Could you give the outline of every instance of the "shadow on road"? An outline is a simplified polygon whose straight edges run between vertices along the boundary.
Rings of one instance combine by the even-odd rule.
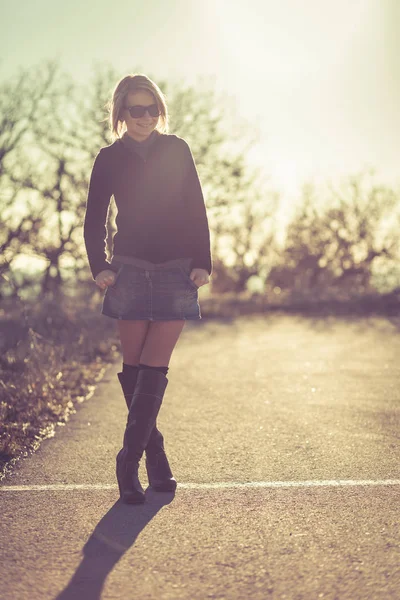
[[[174,492],[165,493],[155,492],[149,488],[145,491],[146,501],[143,505],[127,505],[118,500],[100,521],[83,547],[83,559],[65,589],[54,600],[100,600],[103,586],[108,575],[126,551],[130,549],[141,532],[162,507],[169,504],[175,496]]]

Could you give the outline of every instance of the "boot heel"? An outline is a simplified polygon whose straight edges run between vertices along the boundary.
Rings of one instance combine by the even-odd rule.
[[[177,487],[177,483],[172,474],[165,452],[159,452],[155,457],[146,456],[146,460],[145,462],[149,484],[154,491],[161,492],[174,492]]]
[[[125,461],[120,451],[117,456],[116,463],[116,472],[120,496],[121,501],[128,504],[140,504],[145,502],[145,493],[140,483],[138,476],[139,463],[136,461]]]

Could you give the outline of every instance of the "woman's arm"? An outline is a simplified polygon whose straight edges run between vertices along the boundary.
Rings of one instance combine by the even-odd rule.
[[[212,263],[210,245],[210,235],[208,221],[205,204],[200,181],[193,156],[189,146],[186,141],[186,158],[184,188],[184,194],[189,216],[190,235],[192,242],[192,268],[196,268],[205,269],[211,276],[212,270]]]
[[[94,281],[97,274],[103,270],[110,269],[110,264],[106,261],[105,243],[107,232],[106,226],[108,209],[112,192],[112,187],[111,180],[108,169],[104,149],[101,149],[95,159],[91,174],[88,192],[86,210],[83,229],[83,234],[89,263]]]

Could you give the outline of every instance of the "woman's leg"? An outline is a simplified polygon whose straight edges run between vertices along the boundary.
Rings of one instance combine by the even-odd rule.
[[[174,320],[170,321],[155,321],[150,323],[142,351],[140,357],[140,363],[152,366],[168,366],[172,353],[183,329],[185,324],[185,320]]]
[[[123,361],[125,364],[135,366],[139,364],[140,357],[148,331],[150,322],[146,320],[118,320],[118,326],[123,356]]]

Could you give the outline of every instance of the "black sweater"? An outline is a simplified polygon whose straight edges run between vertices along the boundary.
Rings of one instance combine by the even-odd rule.
[[[111,196],[114,195],[118,213],[116,219],[117,230],[113,239],[113,254],[132,256],[156,263],[160,263],[177,258],[192,258],[191,268],[203,268],[211,275],[212,267],[208,221],[200,182],[194,160],[189,146],[185,140],[173,134],[163,134],[153,130],[150,143],[143,142],[147,147],[147,156],[135,152],[135,144],[119,139],[109,146],[102,148],[95,159],[90,179],[84,225],[84,239],[90,267],[94,279],[100,271],[111,268],[106,259],[105,247],[107,214]]]

